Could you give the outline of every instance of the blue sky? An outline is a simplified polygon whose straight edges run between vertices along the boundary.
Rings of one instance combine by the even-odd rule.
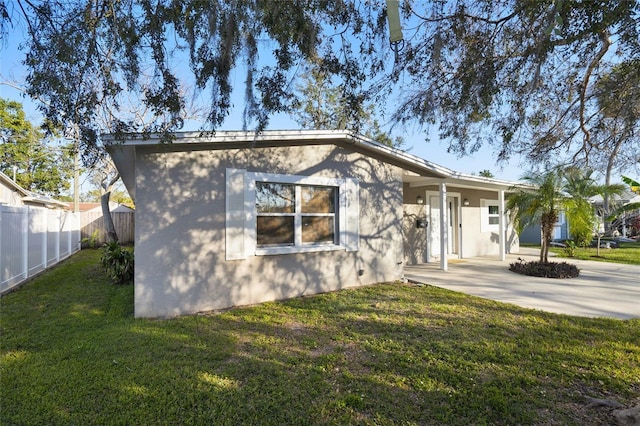
[[[429,138],[430,142],[426,142],[426,130],[408,128],[403,130],[394,129],[394,134],[403,136],[405,142],[403,149],[412,154],[459,172],[477,174],[480,170],[490,169],[496,178],[506,180],[518,180],[528,169],[527,165],[520,164],[518,159],[514,158],[509,164],[498,166],[495,160],[496,156],[493,147],[485,146],[473,155],[460,158],[456,155],[446,153],[447,144],[439,141],[436,135]],[[25,53],[18,50],[18,45],[22,41],[20,32],[14,32],[4,45],[0,46],[0,62],[0,96],[4,98],[22,102],[25,111],[29,120],[35,124],[41,122],[41,116],[37,110],[36,104],[29,99],[24,97],[20,91],[8,86],[6,82],[14,83],[21,85],[24,81],[25,71],[21,63]],[[238,130],[242,128],[242,113],[244,105],[243,90],[244,76],[241,70],[236,70],[236,76],[238,91],[233,94],[233,109],[220,130]],[[272,117],[268,128],[276,130],[293,129],[299,128],[296,122],[285,114]],[[184,130],[197,130],[196,127]]]

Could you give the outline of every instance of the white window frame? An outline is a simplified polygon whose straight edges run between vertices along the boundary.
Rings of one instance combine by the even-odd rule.
[[[341,249],[345,247],[340,245],[340,224],[339,219],[342,215],[339,214],[339,203],[338,201],[340,186],[343,182],[338,179],[323,179],[316,181],[319,183],[309,183],[309,178],[297,180],[296,182],[290,182],[289,176],[285,176],[286,183],[282,178],[277,175],[273,175],[262,173],[256,173],[253,177],[249,175],[251,181],[249,190],[256,194],[256,183],[259,182],[292,185],[294,189],[295,199],[293,213],[263,214],[259,214],[255,208],[255,220],[251,222],[254,226],[257,225],[257,216],[294,217],[294,245],[289,245],[256,247],[256,254],[262,255],[267,254],[276,254],[289,253],[292,248],[296,252],[307,251],[302,249],[312,249],[308,251],[323,251]],[[302,198],[301,194],[303,186],[311,186],[327,188],[334,188],[338,196],[335,200],[335,213],[302,213]],[[334,217],[334,242],[302,243],[302,216],[330,217]],[[250,232],[255,232],[257,242],[257,229],[253,228]]]
[[[257,172],[250,172],[240,169],[227,169],[226,224],[226,260],[244,259],[252,255],[272,255],[342,250],[355,251],[359,250],[359,183],[357,179],[346,178],[344,179],[308,176],[276,174]],[[257,247],[257,235],[256,182],[264,182],[296,185],[296,192],[300,186],[318,186],[335,187],[338,191],[335,216],[337,223],[337,230],[334,244],[328,243],[302,244],[299,232],[295,232],[296,238],[295,245],[266,247]],[[243,187],[243,194],[239,193]]]
[[[498,200],[481,199],[481,232],[499,232],[500,216],[500,205]],[[498,208],[498,214],[489,214],[489,206],[494,206]],[[490,224],[490,218],[498,218],[498,223],[494,224]]]

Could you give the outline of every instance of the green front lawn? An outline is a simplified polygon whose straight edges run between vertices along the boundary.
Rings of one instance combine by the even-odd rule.
[[[636,242],[634,243],[620,243],[620,247],[611,249],[600,248],[599,253],[597,248],[576,248],[573,258],[584,260],[604,261],[605,262],[632,264],[640,265],[640,242]],[[552,248],[550,251],[557,254],[558,257],[568,257],[565,249],[559,248]]]
[[[608,407],[588,407],[588,397],[615,400],[627,406],[640,404],[640,320],[586,319],[539,312],[430,287],[387,284],[229,310],[223,313],[182,317],[169,320],[134,320],[132,286],[113,286],[97,266],[99,251],[84,250],[62,264],[0,300],[0,424],[154,424],[206,424],[225,425],[256,424],[614,424]]]

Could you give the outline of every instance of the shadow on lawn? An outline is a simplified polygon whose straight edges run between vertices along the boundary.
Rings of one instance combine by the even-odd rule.
[[[565,422],[607,424],[605,414],[582,406],[584,395],[630,399],[634,392],[632,359],[638,351],[639,333],[637,323],[558,316],[489,301],[431,287],[416,287],[399,284],[380,285],[229,310],[221,313],[180,317],[169,320],[133,320],[133,288],[107,284],[87,265],[79,275],[63,270],[63,278],[28,286],[3,301],[1,423],[128,423],[303,424],[494,423],[499,424]]]

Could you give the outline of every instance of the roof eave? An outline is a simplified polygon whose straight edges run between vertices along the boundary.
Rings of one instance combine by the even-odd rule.
[[[490,178],[481,177],[457,172],[403,151],[377,142],[346,130],[271,130],[263,132],[241,131],[191,132],[175,133],[171,142],[176,150],[203,149],[214,147],[228,146],[237,148],[261,146],[283,146],[325,143],[339,146],[350,147],[420,175],[474,188],[479,188],[511,190],[515,188],[530,188],[530,185]],[[155,146],[163,143],[163,135],[157,134],[145,135],[132,134],[124,136],[130,139],[118,139],[113,135],[103,135],[102,138],[118,169],[131,198],[135,201],[135,163],[136,149],[140,147]]]

